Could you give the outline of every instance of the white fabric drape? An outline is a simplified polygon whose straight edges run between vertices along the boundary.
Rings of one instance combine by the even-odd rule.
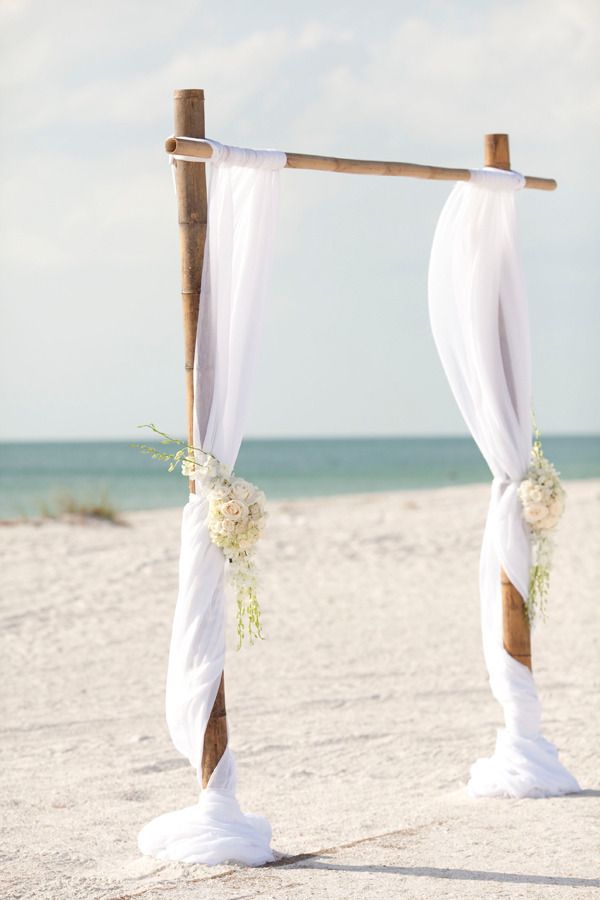
[[[477,761],[472,767],[468,791],[474,796],[545,797],[579,791],[578,783],[559,762],[556,748],[542,737],[540,705],[531,671],[508,654],[503,647],[500,572],[501,566],[524,599],[528,593],[530,546],[517,491],[528,467],[531,441],[530,350],[527,306],[516,237],[515,191],[525,183],[519,174],[490,169],[473,171],[470,182],[456,184],[443,210],[435,232],[429,270],[429,305],[432,330],[445,373],[462,414],[493,475],[491,497],[481,555],[480,577],[483,647],[493,695],[503,707],[506,728],[499,730],[494,756]]]
[[[265,284],[271,261],[278,199],[279,171],[285,164],[285,154],[277,151],[247,151],[210,142],[214,153],[208,168],[208,218],[195,361],[194,444],[214,454],[220,461],[234,467],[242,439],[252,372],[257,357]],[[202,493],[191,495],[183,512],[179,588],[172,633],[167,677],[166,704],[167,723],[174,745],[200,773],[204,735],[225,664],[224,554],[211,542],[206,525],[207,503]],[[138,841],[141,852],[161,858],[208,864],[231,862],[260,865],[274,858],[270,847],[271,829],[266,819],[242,813],[235,797],[235,762],[228,746],[196,805],[154,818],[140,833]]]

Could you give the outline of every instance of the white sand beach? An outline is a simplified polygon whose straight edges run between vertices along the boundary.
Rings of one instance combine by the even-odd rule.
[[[470,763],[492,752],[502,713],[490,694],[481,651],[478,596],[478,558],[489,488],[481,486],[271,503],[269,527],[259,550],[266,641],[236,653],[232,618],[226,679],[230,740],[238,762],[238,796],[243,809],[267,815],[273,827],[273,848],[285,858],[263,869],[189,866],[140,857],[136,834],[152,816],[193,803],[198,792],[193,773],[171,745],[164,720],[164,682],[171,620],[176,596],[180,509],[126,514],[127,525],[54,523],[5,525],[0,528],[2,585],[2,867],[0,895],[7,900],[179,900],[185,898],[442,898],[585,898],[599,895],[600,786],[598,689],[600,681],[599,559],[600,481],[567,482],[568,507],[558,535],[548,621],[535,632],[534,669],[544,712],[544,731],[584,789],[581,795],[549,800],[471,800],[465,790]]]

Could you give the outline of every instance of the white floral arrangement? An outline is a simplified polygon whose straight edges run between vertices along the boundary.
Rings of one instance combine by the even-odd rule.
[[[207,527],[212,542],[219,547],[230,564],[229,572],[231,582],[236,592],[238,650],[243,643],[246,633],[251,644],[258,638],[262,639],[261,612],[257,592],[257,574],[253,552],[266,524],[265,494],[251,483],[236,476],[231,469],[205,450],[189,446],[159,430],[151,424],[142,427],[148,427],[161,437],[161,443],[181,445],[176,453],[163,452],[146,445],[135,445],[142,451],[161,461],[169,461],[168,471],[172,472],[179,466],[182,474],[196,483],[206,496],[208,503]]]
[[[523,516],[529,527],[530,532],[532,555],[529,584],[529,594],[525,610],[531,624],[540,613],[544,617],[549,589],[549,584],[553,550],[553,533],[564,511],[565,501],[565,492],[560,481],[559,474],[553,465],[544,455],[539,431],[536,429],[527,476],[521,483],[518,490],[523,509]]]

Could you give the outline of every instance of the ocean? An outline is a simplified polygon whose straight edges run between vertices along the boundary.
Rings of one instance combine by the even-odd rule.
[[[243,443],[235,473],[259,485],[270,498],[292,498],[401,489],[417,489],[489,481],[490,474],[471,438],[423,438],[391,437],[386,438],[249,439]],[[144,456],[127,441],[0,443],[0,519],[39,515],[44,508],[51,508],[59,496],[67,493],[79,501],[94,502],[104,494],[119,511],[180,506],[187,500],[187,481],[178,473],[168,473],[164,465]],[[544,451],[566,479],[600,478],[600,435],[587,436],[550,436],[544,438]]]

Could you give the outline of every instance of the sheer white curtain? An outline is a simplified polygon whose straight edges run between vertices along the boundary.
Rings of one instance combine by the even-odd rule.
[[[471,182],[456,184],[441,214],[434,237],[429,270],[429,301],[431,325],[441,361],[459,408],[493,475],[491,497],[481,555],[480,577],[483,647],[493,695],[503,707],[506,728],[499,730],[493,757],[479,760],[472,766],[468,791],[475,796],[544,797],[579,791],[578,783],[560,763],[556,748],[541,735],[540,705],[531,671],[504,651],[502,629],[501,566],[524,599],[528,593],[530,546],[516,490],[527,471],[531,444],[531,399],[528,313],[516,236],[515,191],[523,186],[525,180],[516,173],[489,169],[472,171]]]
[[[212,142],[213,156],[207,167],[208,187],[208,219],[195,362],[195,444],[214,454],[221,462],[234,466],[242,440],[251,378],[258,352],[265,285],[271,261],[278,201],[279,171],[286,163],[285,154],[277,151],[257,151],[228,147]],[[179,588],[172,633],[167,677],[166,708],[168,726],[174,745],[200,774],[204,735],[225,663],[224,556],[211,541],[206,526],[207,504],[202,492],[191,496],[183,512]],[[242,813],[235,797],[235,762],[228,746],[197,804],[157,817],[142,829],[138,841],[141,852],[161,858],[211,864],[233,861],[258,866],[272,859],[270,824],[263,818]]]

